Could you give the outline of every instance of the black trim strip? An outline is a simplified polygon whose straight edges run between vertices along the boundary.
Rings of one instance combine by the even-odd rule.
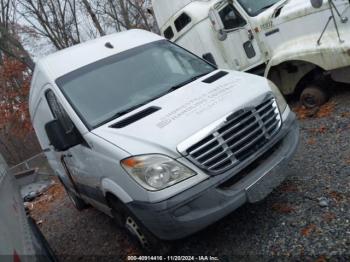
[[[158,107],[152,106],[137,113],[112,125],[111,127],[114,128],[119,128],[117,129],[123,128],[142,119],[143,118],[148,116],[160,110],[162,108]]]
[[[266,33],[265,32],[265,36],[270,36],[274,34],[279,32],[281,30],[278,28],[275,29]]]
[[[213,75],[202,81],[203,82],[209,84],[214,82],[228,74],[228,72],[222,71],[219,72]]]
[[[263,63],[259,65],[244,72],[248,73],[255,74],[255,75],[264,76],[266,68],[266,64],[264,63]]]

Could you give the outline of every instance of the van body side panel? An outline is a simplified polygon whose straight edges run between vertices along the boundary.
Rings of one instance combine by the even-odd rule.
[[[47,85],[41,89],[41,92],[36,94],[37,95],[36,104],[30,105],[36,108],[36,109],[32,118],[32,123],[38,139],[41,146],[46,156],[51,167],[55,173],[55,175],[59,175],[64,182],[68,185],[69,181],[65,175],[65,171],[60,160],[60,154],[54,151],[49,142],[45,129],[45,125],[49,122],[53,120],[53,116],[50,109],[45,96],[45,92],[51,85]]]

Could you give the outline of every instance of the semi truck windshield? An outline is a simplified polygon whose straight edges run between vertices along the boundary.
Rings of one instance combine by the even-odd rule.
[[[240,4],[250,16],[256,16],[258,15],[269,8],[281,0],[258,0],[260,1],[254,0],[238,0],[238,1]]]

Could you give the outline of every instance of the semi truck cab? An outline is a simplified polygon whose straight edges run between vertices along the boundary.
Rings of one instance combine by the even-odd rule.
[[[154,12],[162,33],[165,37],[213,63],[220,67],[252,73],[266,77],[274,82],[281,90],[284,95],[297,94],[304,105],[308,107],[319,106],[328,100],[329,95],[328,80],[346,83],[350,83],[349,73],[350,67],[350,29],[349,25],[350,5],[348,0],[317,0],[313,1],[297,0],[265,0],[261,1],[249,0],[185,0],[175,1],[153,0]]]

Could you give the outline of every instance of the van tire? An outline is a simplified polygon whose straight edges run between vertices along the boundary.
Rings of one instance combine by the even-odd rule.
[[[79,211],[81,211],[88,208],[89,206],[86,202],[77,196],[72,192],[70,190],[66,190],[68,196],[75,208]]]
[[[155,236],[133,215],[123,203],[114,197],[107,200],[111,208],[113,218],[117,226],[127,232],[133,242],[144,250],[147,254],[154,255],[167,255],[171,249],[171,245],[167,242],[163,241],[159,239]]]
[[[59,176],[59,179],[65,190],[71,202],[78,211],[81,211],[88,208],[89,206],[86,202],[79,197],[74,194],[64,183]]]
[[[328,101],[329,97],[328,93],[325,89],[318,85],[307,85],[303,90],[300,96],[300,100],[301,104],[310,109],[322,106],[322,105]]]

